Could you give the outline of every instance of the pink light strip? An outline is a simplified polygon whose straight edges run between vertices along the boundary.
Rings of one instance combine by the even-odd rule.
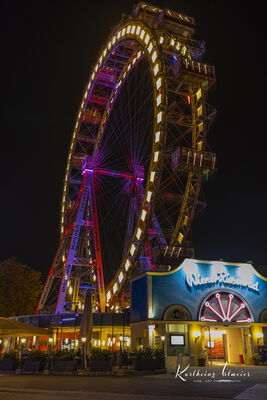
[[[251,318],[246,318],[248,319],[244,319],[236,320],[236,322],[251,322]]]
[[[224,320],[224,317],[220,314],[209,304],[205,307],[207,307],[215,314],[220,318],[223,320]]]
[[[202,321],[213,322],[218,322],[218,320],[216,319],[202,317],[201,319]]]
[[[229,316],[229,323],[231,321],[234,316],[238,314],[239,311],[243,308],[244,308],[244,306],[242,303],[235,311],[231,316],[230,318]]]
[[[226,317],[225,312],[222,305],[221,300],[218,294],[218,298],[216,295],[217,301],[219,304],[221,311],[223,315],[223,318],[225,321]]]
[[[227,314],[226,318],[229,319],[230,310],[232,301],[232,296],[230,295],[229,297],[227,310]]]

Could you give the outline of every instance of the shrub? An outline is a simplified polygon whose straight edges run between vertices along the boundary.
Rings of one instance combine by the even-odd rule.
[[[109,360],[111,359],[113,355],[111,351],[106,349],[92,349],[91,351],[91,355],[93,359],[100,360]]]
[[[164,354],[162,349],[154,349],[154,358],[156,359],[160,359],[164,358]]]
[[[75,351],[60,350],[56,350],[53,354],[54,358],[58,360],[67,361],[71,361],[75,360],[76,356],[74,352]]]
[[[28,353],[24,355],[24,358],[29,360],[36,361],[44,361],[46,357],[46,352],[39,350],[33,350]]]
[[[135,350],[135,355],[137,359],[144,359],[148,360],[155,359],[159,359],[163,358],[163,351],[160,349],[153,349],[149,347],[145,349],[139,348]]]
[[[17,360],[18,358],[18,353],[12,350],[11,350],[7,352],[6,352],[2,355],[2,359],[5,360]]]

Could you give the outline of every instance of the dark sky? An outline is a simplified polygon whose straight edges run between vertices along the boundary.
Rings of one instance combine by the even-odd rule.
[[[60,206],[65,167],[73,124],[83,90],[98,52],[114,25],[119,22],[121,14],[130,12],[135,1],[120,0],[112,1],[29,1],[2,1],[1,20],[1,56],[3,69],[1,83],[2,110],[1,125],[1,235],[0,260],[13,256],[32,267],[47,273],[58,243]],[[265,123],[265,102],[263,74],[263,45],[264,13],[253,1],[253,10],[241,1],[158,0],[153,4],[182,12],[195,18],[198,24],[195,38],[207,41],[205,61],[216,66],[217,83],[210,93],[209,101],[219,112],[210,134],[209,143],[218,156],[218,172],[210,178],[204,189],[208,207],[193,223],[193,236],[196,256],[205,259],[221,259],[239,262],[251,260],[257,265],[267,263],[266,243],[267,205],[266,175],[264,139],[266,134]]]

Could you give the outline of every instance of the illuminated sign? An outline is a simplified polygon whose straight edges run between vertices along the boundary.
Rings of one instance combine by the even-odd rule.
[[[204,277],[198,272],[197,273],[191,272],[187,272],[186,277],[186,282],[190,287],[194,286],[196,287],[209,284],[220,284],[236,286],[246,287],[259,293],[259,282],[255,282],[251,279],[248,280],[244,277],[237,278],[232,276],[226,271],[217,271],[219,272],[214,271],[210,276]]]

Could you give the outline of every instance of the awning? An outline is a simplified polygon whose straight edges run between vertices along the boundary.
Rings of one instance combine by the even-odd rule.
[[[0,337],[23,337],[48,335],[49,334],[48,329],[42,328],[40,328],[36,326],[24,323],[17,321],[14,319],[2,318],[1,316],[0,321]]]

